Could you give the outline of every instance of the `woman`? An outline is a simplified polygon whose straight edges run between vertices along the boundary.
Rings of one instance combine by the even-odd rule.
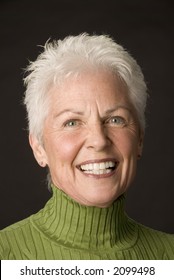
[[[48,167],[53,195],[42,210],[28,218],[2,230],[0,234],[0,251],[1,259],[100,259],[174,259],[174,236],[153,230],[137,223],[128,217],[124,211],[124,194],[133,180],[136,172],[137,160],[141,157],[143,145],[143,138],[145,127],[145,121],[144,114],[147,96],[145,82],[140,68],[132,57],[119,45],[107,36],[90,36],[86,33],[50,43],[46,43],[43,53],[27,68],[28,75],[25,79],[26,91],[24,102],[27,108],[29,127],[29,141],[38,164],[43,167]]]

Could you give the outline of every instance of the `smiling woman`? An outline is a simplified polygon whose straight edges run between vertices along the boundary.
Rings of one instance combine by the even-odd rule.
[[[30,134],[30,142],[36,158],[38,162],[42,161],[44,164],[49,166],[52,182],[71,197],[82,204],[90,206],[106,207],[112,204],[115,199],[125,191],[135,175],[137,154],[141,154],[142,144],[142,134],[137,119],[136,113],[128,97],[126,87],[122,86],[121,82],[111,74],[104,71],[96,72],[92,70],[75,78],[71,78],[58,88],[54,87],[50,91],[51,99],[48,114],[44,124],[43,137],[43,146],[34,135]],[[102,164],[111,162],[112,168],[102,169],[98,169]],[[123,169],[128,175],[123,175]],[[68,109],[70,104],[73,109]]]
[[[107,36],[90,36],[86,33],[78,36],[68,37],[61,41],[46,44],[44,51],[35,62],[31,63],[27,69],[29,73],[25,80],[27,88],[24,101],[27,109],[29,125],[29,141],[38,164],[43,167],[48,167],[50,176],[49,184],[53,193],[52,197],[41,211],[26,219],[1,231],[0,236],[0,254],[2,259],[174,259],[174,236],[145,227],[132,220],[125,214],[124,209],[125,192],[131,184],[136,174],[137,161],[142,154],[145,125],[144,113],[146,104],[146,87],[141,70],[134,59],[120,46]]]

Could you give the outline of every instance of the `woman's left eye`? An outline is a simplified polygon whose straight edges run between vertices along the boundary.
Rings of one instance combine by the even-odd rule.
[[[114,124],[112,125],[122,126],[126,125],[126,121],[123,117],[119,116],[113,116],[115,117],[111,117],[109,121],[109,123]]]

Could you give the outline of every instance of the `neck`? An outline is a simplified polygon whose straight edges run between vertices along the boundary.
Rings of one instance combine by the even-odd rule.
[[[46,205],[44,209],[39,212],[39,218],[35,219],[35,223],[44,233],[55,241],[66,245],[67,246],[84,249],[108,249],[114,246],[121,248],[129,247],[134,242],[136,237],[134,224],[131,221],[125,214],[124,209],[124,195],[120,196],[109,208],[100,208],[81,205],[72,199],[56,187],[53,185],[53,195]]]

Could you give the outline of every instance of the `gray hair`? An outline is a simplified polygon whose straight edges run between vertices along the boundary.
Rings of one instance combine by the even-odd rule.
[[[79,75],[80,73],[89,69],[105,69],[117,75],[126,85],[128,89],[129,98],[136,110],[141,128],[143,131],[145,128],[145,111],[147,96],[147,90],[143,74],[140,67],[132,56],[120,45],[116,43],[113,39],[106,35],[91,35],[84,33],[77,36],[69,36],[61,40],[46,43],[43,51],[34,62],[30,62],[29,66],[26,69],[27,76],[23,79],[26,86],[26,90],[24,99],[24,103],[26,106],[28,117],[29,132],[36,136],[40,141],[42,137],[44,121],[49,111],[49,100],[50,96],[47,94],[51,87],[59,84],[69,77]]]

